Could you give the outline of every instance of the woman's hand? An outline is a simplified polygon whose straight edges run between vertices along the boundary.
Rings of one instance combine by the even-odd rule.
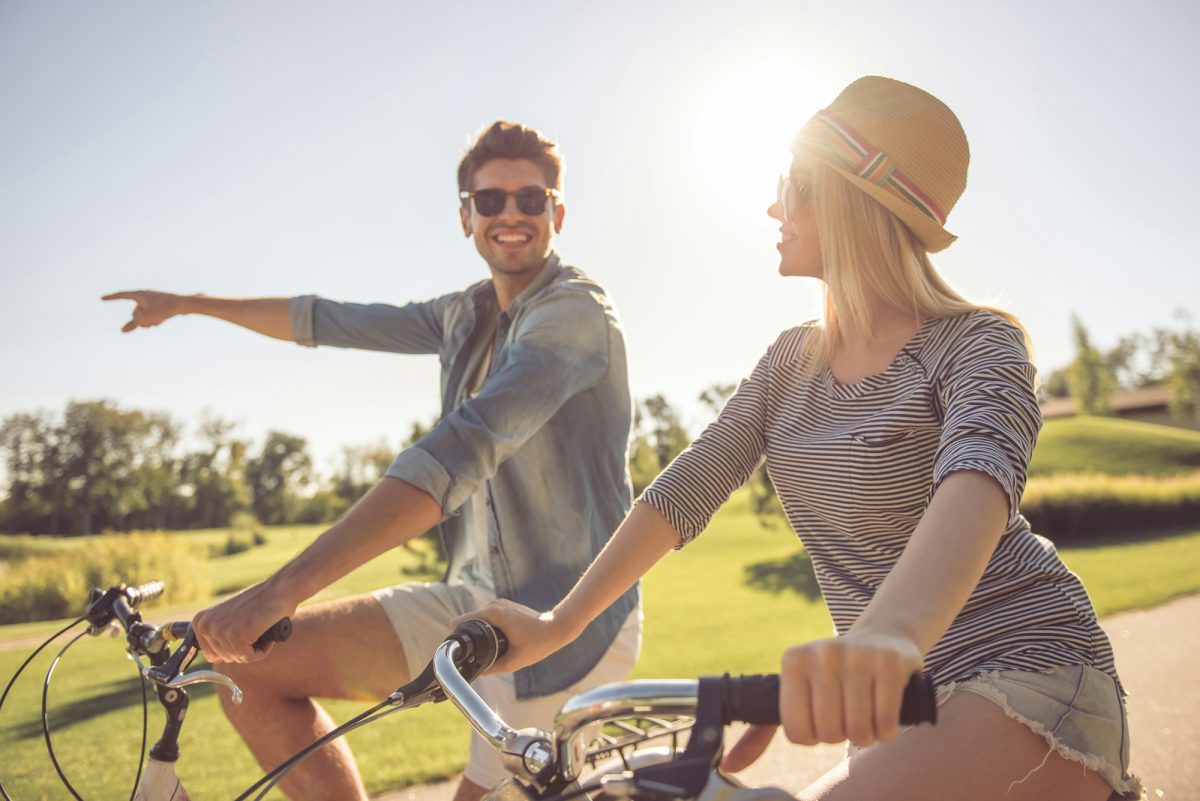
[[[790,648],[784,653],[781,666],[780,715],[785,734],[791,742],[808,745],[848,741],[858,746],[891,741],[899,731],[899,715],[904,689],[911,676],[921,670],[924,661],[918,647],[907,638],[894,634],[852,630],[842,637],[820,640]]]
[[[558,650],[574,639],[573,635],[554,619],[551,613],[541,613],[507,599],[495,599],[476,611],[451,619],[452,627],[471,619],[482,619],[502,631],[508,642],[507,651],[484,674],[511,672],[535,663]]]

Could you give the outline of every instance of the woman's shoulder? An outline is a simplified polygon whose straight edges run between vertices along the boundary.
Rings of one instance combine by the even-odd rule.
[[[811,320],[794,327],[784,330],[768,348],[767,355],[768,362],[773,366],[790,365],[803,363],[809,355],[811,346],[820,328],[820,320]]]
[[[955,316],[939,318],[935,321],[932,334],[925,344],[925,351],[932,355],[940,354],[944,355],[994,351],[1026,354],[1025,334],[1021,328],[1005,316],[991,309],[981,308]]]
[[[978,308],[958,315],[938,318],[936,322],[938,327],[956,336],[969,335],[982,335],[988,332],[998,332],[1021,331],[1010,319],[995,310],[988,308]]]

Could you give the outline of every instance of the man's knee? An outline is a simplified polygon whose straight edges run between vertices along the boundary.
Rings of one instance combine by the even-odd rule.
[[[214,670],[232,680],[242,693],[243,700],[241,704],[234,704],[231,692],[224,690],[218,692],[222,706],[227,713],[232,713],[240,707],[244,707],[247,701],[252,705],[279,700],[292,700],[285,697],[278,684],[271,681],[269,669],[260,661],[253,663],[218,663],[213,666]]]

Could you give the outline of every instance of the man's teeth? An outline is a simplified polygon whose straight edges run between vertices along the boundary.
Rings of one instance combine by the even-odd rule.
[[[502,243],[521,243],[529,241],[529,236],[525,234],[498,234],[496,240]]]

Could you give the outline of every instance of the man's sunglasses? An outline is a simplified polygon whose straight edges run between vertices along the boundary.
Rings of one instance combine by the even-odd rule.
[[[779,177],[777,187],[777,201],[782,208],[784,220],[791,220],[795,213],[801,205],[808,202],[811,198],[811,187],[807,184],[794,182],[790,175]]]
[[[464,191],[458,194],[464,205],[469,198],[474,200],[475,209],[481,216],[492,217],[501,214],[505,208],[510,194],[515,197],[518,210],[523,214],[529,216],[536,216],[545,212],[547,200],[551,198],[558,199],[559,193],[554,188],[528,186],[511,193],[501,189],[494,188],[478,190],[472,192]]]

